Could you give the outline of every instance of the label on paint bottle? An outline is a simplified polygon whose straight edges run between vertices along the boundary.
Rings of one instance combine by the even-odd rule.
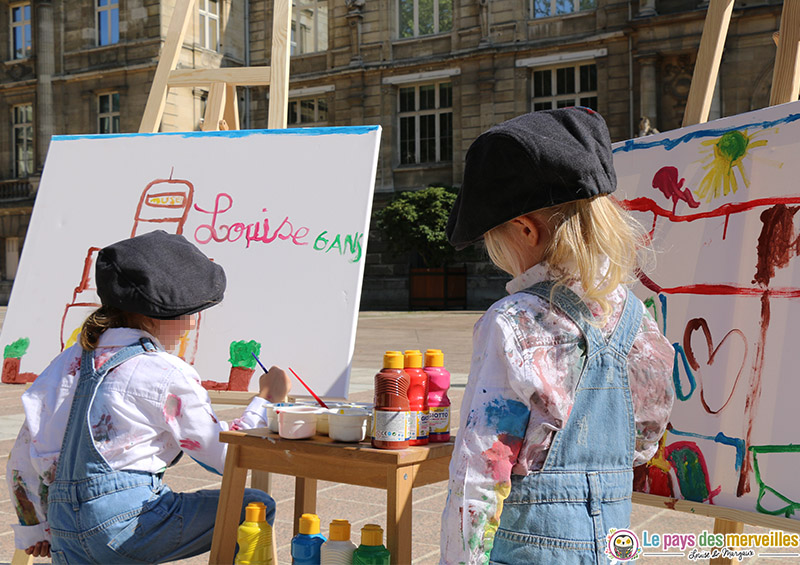
[[[429,427],[429,432],[431,435],[438,434],[448,434],[450,430],[450,409],[449,405],[444,407],[430,407],[429,420],[428,419]]]
[[[410,429],[408,439],[411,440],[424,439],[429,437],[428,412],[422,411],[411,411],[409,414]]]
[[[395,441],[400,442],[406,440],[409,429],[408,420],[408,411],[387,411],[375,409],[373,419],[373,439],[380,441]]]

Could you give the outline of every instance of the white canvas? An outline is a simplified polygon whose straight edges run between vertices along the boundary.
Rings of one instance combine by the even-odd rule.
[[[791,422],[800,398],[800,347],[796,344],[800,314],[800,238],[800,101],[617,144],[613,147],[620,188],[615,194],[651,233],[656,253],[656,269],[648,275],[653,282],[638,286],[637,295],[646,300],[676,350],[676,400],[665,448],[647,468],[656,482],[667,474],[676,498],[793,518],[800,501],[796,472],[800,463],[800,428]],[[638,488],[665,494],[652,482]]]
[[[94,261],[96,250],[117,241],[156,229],[182,234],[226,270],[228,284],[223,303],[202,312],[198,329],[188,336],[176,352],[194,365],[203,380],[227,382],[231,371],[230,343],[255,341],[260,344],[259,358],[267,366],[291,367],[319,395],[346,398],[365,260],[380,133],[378,126],[357,127],[197,133],[88,136],[55,136],[51,144],[0,340],[3,347],[25,337],[31,341],[18,370],[38,374],[74,337],[74,332],[99,302],[94,287]],[[260,368],[256,367],[248,388],[257,391]],[[308,394],[295,379],[292,393]]]

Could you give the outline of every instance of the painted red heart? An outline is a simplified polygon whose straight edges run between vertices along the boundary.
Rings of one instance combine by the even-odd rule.
[[[731,329],[723,338],[715,348],[712,337],[706,320],[702,318],[693,318],[686,325],[683,341],[684,349],[688,363],[698,375],[701,403],[706,411],[711,414],[718,414],[728,405],[735,391],[747,360],[748,354],[748,342],[743,332],[737,328]],[[691,339],[693,332],[698,329],[702,329],[706,341],[708,354],[707,366],[713,365],[716,354],[731,336],[736,336],[741,339],[744,350],[741,364],[730,392],[724,403],[716,410],[711,409],[705,399],[704,390],[700,368],[691,345]]]

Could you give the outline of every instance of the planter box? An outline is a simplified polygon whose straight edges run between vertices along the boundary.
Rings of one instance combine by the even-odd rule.
[[[466,267],[446,267],[444,268],[411,268],[409,274],[409,310],[429,309],[433,310],[446,309],[466,309]]]

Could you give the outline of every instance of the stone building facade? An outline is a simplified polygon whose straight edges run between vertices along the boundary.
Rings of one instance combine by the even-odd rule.
[[[662,132],[680,126],[705,17],[705,6],[697,0],[647,0],[620,2],[609,0],[294,0],[289,118],[290,127],[380,124],[383,131],[376,182],[375,207],[382,207],[396,192],[433,185],[458,186],[461,181],[463,158],[472,140],[491,125],[531,110],[580,104],[592,107],[605,115],[614,141],[637,136],[642,116]],[[13,279],[15,250],[23,239],[50,135],[136,131],[175,0],[37,0],[0,3],[0,112],[9,118],[0,132],[0,187],[0,270],[4,279]],[[773,0],[736,0],[711,116],[735,115],[768,105],[775,53],[772,35],[779,28],[781,3]],[[178,65],[187,68],[270,64],[272,3],[264,0],[199,0]],[[407,308],[408,274],[414,258],[392,256],[374,231],[369,240],[362,308]],[[506,278],[490,267],[478,251],[460,257],[467,269],[467,308],[483,308],[502,295]],[[206,93],[201,89],[182,89],[171,92],[161,131],[197,129]],[[239,91],[242,127],[266,127],[268,90],[250,87]]]

